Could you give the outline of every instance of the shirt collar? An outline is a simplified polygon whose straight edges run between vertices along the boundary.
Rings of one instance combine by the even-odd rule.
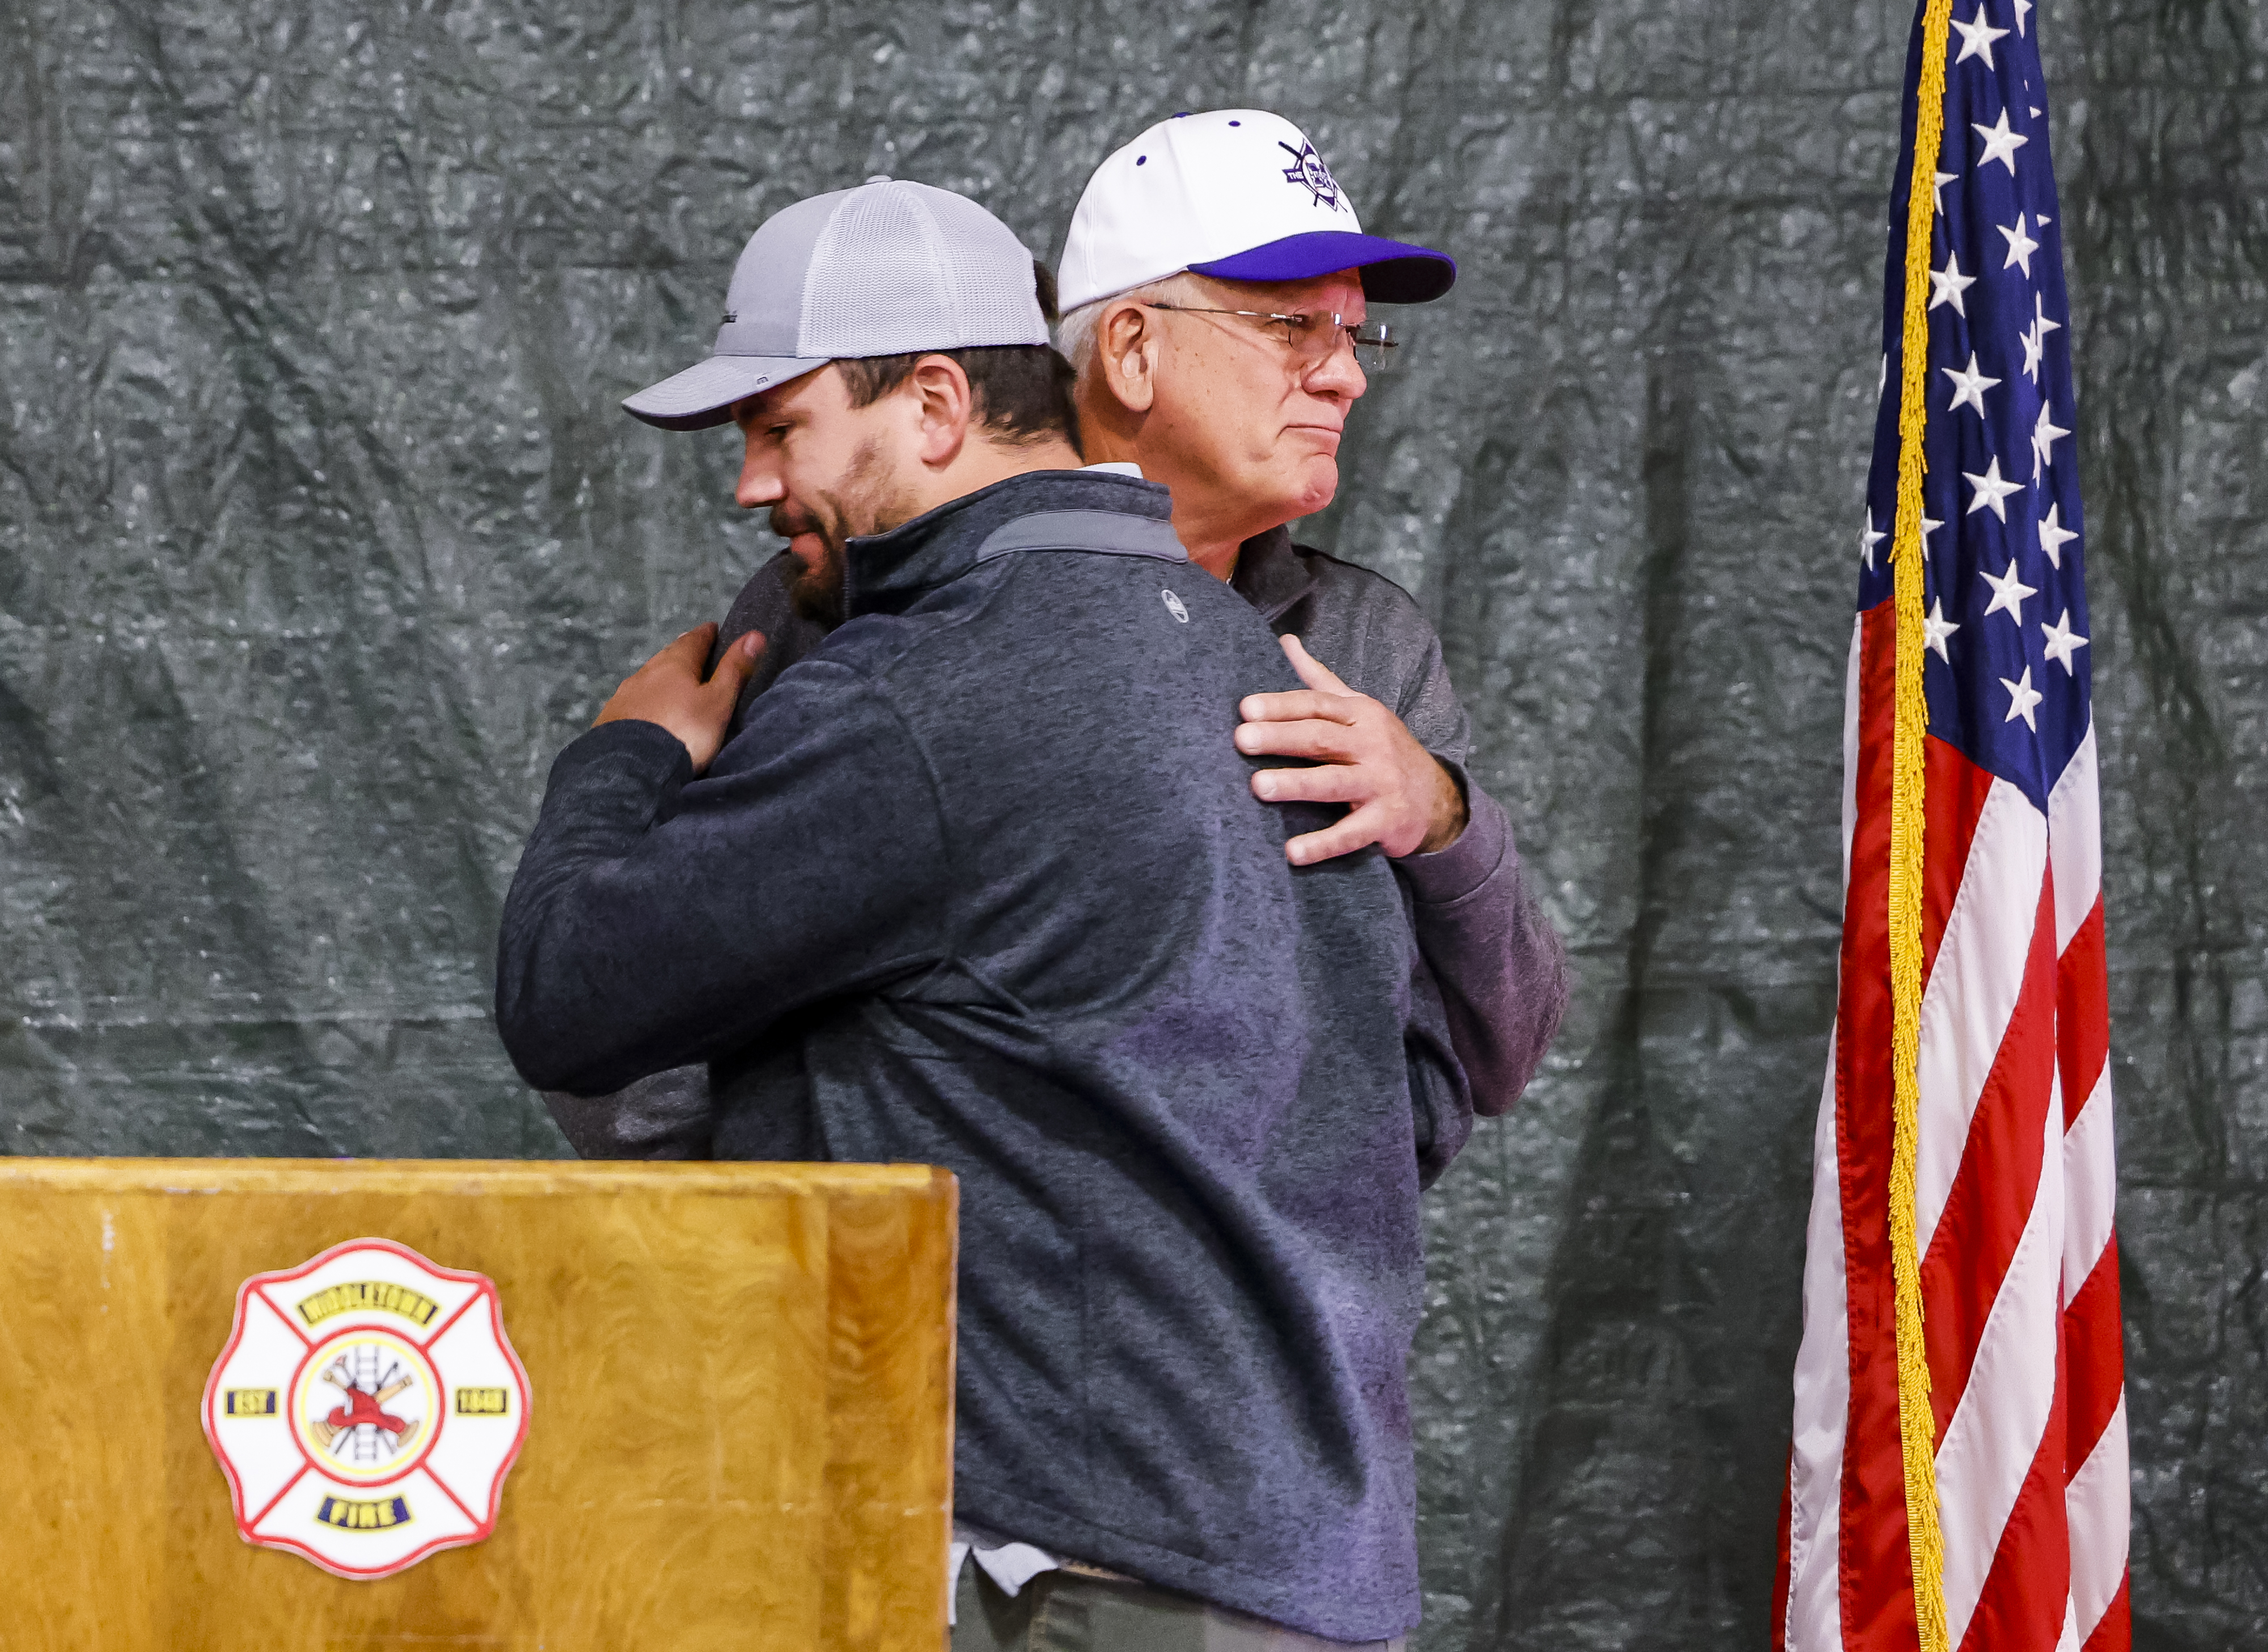
[[[1231,582],[1232,587],[1271,623],[1310,591],[1315,582],[1293,545],[1287,525],[1278,525],[1241,543]]]
[[[883,533],[850,539],[845,551],[845,615],[902,612],[921,596],[972,571],[987,540],[1018,518],[1045,512],[1102,512],[1170,525],[1171,496],[1166,487],[1132,477],[1090,470],[1046,470],[1023,473],[946,503]]]

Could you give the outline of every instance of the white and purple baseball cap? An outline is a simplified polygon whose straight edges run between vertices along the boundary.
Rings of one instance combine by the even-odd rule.
[[[1073,217],[1058,273],[1059,305],[1064,312],[1184,271],[1228,279],[1263,282],[1305,279],[1357,267],[1368,299],[1388,303],[1425,302],[1445,295],[1455,280],[1454,261],[1433,250],[1362,232],[1354,209],[1304,133],[1280,116],[1259,110],[1225,110],[1178,115],[1155,124],[1104,161],[1089,181]]]
[[[1049,332],[1037,299],[1033,256],[1005,225],[974,202],[944,189],[876,176],[858,187],[807,198],[773,215],[751,237],[735,265],[713,351],[706,359],[623,400],[625,409],[648,424],[679,431],[728,423],[735,403],[837,360],[990,346],[1046,345]]]

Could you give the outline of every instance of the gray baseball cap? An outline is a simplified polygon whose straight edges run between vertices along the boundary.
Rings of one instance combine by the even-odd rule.
[[[689,430],[728,423],[733,404],[836,360],[987,346],[1046,345],[1050,337],[1037,299],[1032,256],[1006,226],[979,205],[951,191],[877,176],[859,187],[806,199],[775,214],[753,234],[735,266],[716,344],[708,358],[625,400],[622,406],[636,417],[663,429]]]

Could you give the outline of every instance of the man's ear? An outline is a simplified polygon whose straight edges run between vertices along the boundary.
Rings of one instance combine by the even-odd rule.
[[[946,356],[930,354],[917,363],[904,387],[914,400],[917,421],[917,453],[923,464],[937,467],[951,464],[959,455],[967,440],[973,415],[973,393],[963,368]]]
[[[1157,359],[1163,337],[1148,307],[1131,300],[1122,300],[1109,305],[1097,321],[1094,368],[1112,398],[1132,413],[1145,414],[1152,408],[1156,393]]]

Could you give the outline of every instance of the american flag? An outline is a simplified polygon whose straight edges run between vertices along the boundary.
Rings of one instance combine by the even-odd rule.
[[[1792,1652],[2125,1652],[2129,1510],[2096,775],[2067,308],[2044,90],[2031,0],[1924,0],[1910,52],[1888,271],[1883,386],[1867,503],[1845,709],[1845,911],[1837,1023],[1818,1122],[1774,1645]],[[1900,447],[1918,437],[1923,463],[1908,580],[1918,573],[1904,662],[1918,659],[1927,731],[1901,773],[1898,752]],[[1918,1296],[1927,1396],[1910,1367],[1902,1428],[1897,1235],[1907,1212],[1909,1300]],[[1892,939],[1903,921],[1918,939],[1919,982],[1906,988],[1911,1055],[1901,1098]],[[1922,427],[1902,429],[1909,320],[1926,340]],[[1918,914],[1895,899],[1893,839],[1920,826]],[[1908,1107],[1910,1185],[1896,1176],[1899,1106]],[[1928,224],[1926,269],[1907,245]],[[1922,1507],[1933,1481],[1936,1546]]]

